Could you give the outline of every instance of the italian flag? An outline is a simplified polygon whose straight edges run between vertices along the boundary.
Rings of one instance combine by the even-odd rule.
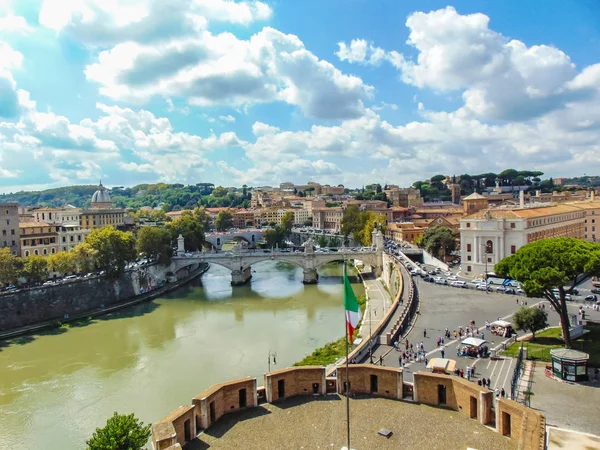
[[[353,344],[353,335],[360,318],[360,311],[358,303],[349,280],[346,274],[346,270],[344,266],[344,304],[346,317],[347,329],[350,344]]]

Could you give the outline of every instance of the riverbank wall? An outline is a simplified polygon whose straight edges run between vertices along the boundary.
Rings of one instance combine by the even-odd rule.
[[[424,372],[414,373],[415,384],[411,396],[406,396],[403,387],[403,369],[377,366],[370,364],[349,365],[349,395],[365,395],[423,404],[459,412],[482,425],[495,429],[523,450],[543,450],[545,441],[545,415],[508,399],[498,399],[495,411],[492,391],[458,377]],[[281,403],[284,410],[286,400],[293,397],[306,396],[317,400],[329,395],[342,395],[346,387],[340,373],[337,377],[326,377],[326,368],[321,366],[304,366],[264,373],[264,386],[258,387],[257,378],[244,378],[211,386],[191,400],[191,404],[181,406],[165,417],[152,425],[152,445],[155,450],[172,450],[183,447],[189,442],[194,441],[194,448],[207,448],[201,433],[216,423],[225,415],[258,408],[264,403]],[[448,422],[455,419],[448,413]],[[440,416],[436,414],[436,420],[440,420]]]
[[[95,277],[77,280],[60,285],[36,287],[0,296],[0,339],[6,339],[72,321],[103,314],[157,297],[181,286],[202,274],[209,266],[205,263],[200,263],[182,274],[182,279],[159,286],[158,280],[163,280],[170,267],[156,264],[146,266],[143,270],[127,271],[118,278]]]

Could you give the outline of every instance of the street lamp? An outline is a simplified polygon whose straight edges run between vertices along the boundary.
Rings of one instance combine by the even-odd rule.
[[[277,354],[274,350],[270,350],[268,354],[268,372],[271,372],[271,360],[275,366],[277,364],[276,361]]]
[[[483,255],[484,253],[485,267],[484,280],[486,288],[485,290],[487,295],[489,293],[488,288],[489,287],[487,277],[488,279],[488,265],[487,267],[488,260],[488,256],[491,252],[488,251],[488,247],[486,243],[481,244],[481,245],[484,250]]]

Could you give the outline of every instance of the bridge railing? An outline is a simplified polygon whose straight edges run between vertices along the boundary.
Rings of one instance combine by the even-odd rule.
[[[418,308],[418,293],[414,281],[405,266],[400,262],[396,260],[397,264],[398,264],[403,275],[403,279],[408,280],[408,286],[404,286],[407,291],[407,299],[402,312],[399,316],[394,326],[387,335],[387,344],[391,345],[395,342],[400,340],[400,338],[406,331]]]

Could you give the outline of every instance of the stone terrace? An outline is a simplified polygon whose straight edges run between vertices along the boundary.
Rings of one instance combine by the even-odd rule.
[[[227,415],[186,445],[186,449],[196,450],[241,449],[321,448],[338,449],[345,445],[346,434],[345,407],[345,398],[335,395],[323,397],[296,397]],[[517,449],[517,443],[484,426],[460,413],[445,409],[380,398],[357,396],[350,401],[352,427],[351,442],[352,448],[380,450],[401,448],[424,449],[463,450],[467,448],[493,450]],[[389,440],[377,434],[382,427],[394,432]]]

